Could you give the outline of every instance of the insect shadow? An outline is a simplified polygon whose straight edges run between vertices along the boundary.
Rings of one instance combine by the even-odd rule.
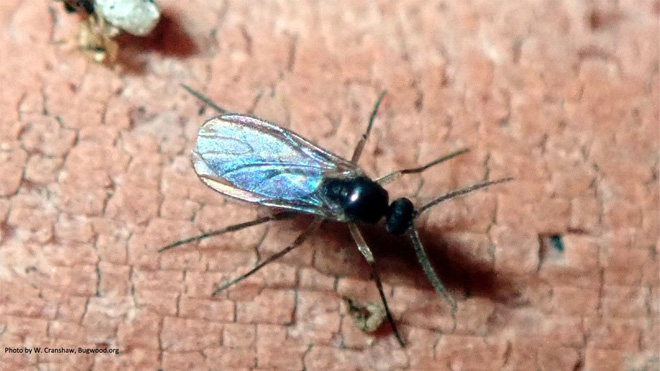
[[[301,213],[315,216],[306,229],[288,246],[262,261],[245,274],[217,288],[211,295],[216,295],[253,274],[268,264],[298,247],[325,221],[345,222],[359,251],[367,262],[375,282],[389,322],[400,345],[405,345],[391,315],[374,257],[358,226],[375,224],[384,218],[385,229],[391,234],[405,236],[410,240],[416,257],[433,288],[451,305],[453,314],[457,305],[435,272],[423,246],[414,222],[418,216],[441,202],[491,185],[508,181],[513,178],[486,181],[449,192],[417,208],[408,198],[398,198],[390,203],[388,193],[382,186],[406,174],[420,173],[431,167],[469,151],[462,149],[439,158],[421,167],[398,170],[372,181],[357,164],[372,128],[374,120],[385,93],[380,95],[371,114],[366,130],[360,139],[349,161],[320,148],[289,130],[247,115],[231,114],[188,86],[182,85],[190,93],[223,114],[205,122],[200,128],[192,157],[195,172],[205,184],[224,195],[281,210],[269,215],[176,242],[162,248],[159,252],[212,236],[239,230],[266,222],[291,218]]]
[[[506,304],[515,304],[519,289],[512,278],[504,273],[495,271],[493,264],[489,261],[485,261],[471,253],[469,247],[451,238],[447,238],[447,233],[451,234],[452,226],[427,226],[419,232],[429,259],[443,284],[462,297],[483,297],[495,302]],[[391,236],[383,234],[381,229],[371,226],[361,230],[371,245],[378,246],[377,254],[390,275],[399,277],[403,276],[410,277],[420,289],[433,288],[421,271],[412,269],[419,264],[415,253],[410,249],[400,248],[407,241],[401,236]]]
[[[120,34],[117,38],[117,42],[122,45],[122,51],[118,57],[118,62],[122,64],[128,72],[135,74],[139,74],[143,73],[146,67],[146,53],[153,52],[173,58],[182,59],[192,56],[198,53],[199,49],[192,37],[185,29],[182,25],[176,14],[164,9],[161,15],[161,19],[152,32],[143,37],[140,37],[125,33]]]

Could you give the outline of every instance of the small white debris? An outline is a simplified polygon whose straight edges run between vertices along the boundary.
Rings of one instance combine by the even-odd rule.
[[[387,313],[384,306],[381,302],[373,302],[365,305],[357,303],[347,297],[342,297],[348,308],[349,315],[353,320],[357,328],[369,333],[376,331],[387,318]]]
[[[97,14],[99,14],[110,24],[130,34],[137,36],[144,36],[150,33],[155,27],[160,19],[161,14],[159,8],[153,0],[95,0],[94,3]]]

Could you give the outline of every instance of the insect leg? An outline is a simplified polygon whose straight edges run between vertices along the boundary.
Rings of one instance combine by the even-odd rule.
[[[386,91],[383,91],[377,100],[373,110],[371,114],[368,126],[365,132],[362,136],[356,147],[352,156],[351,162],[356,164],[360,157],[362,152],[370,133],[377,112],[382,100],[386,94]]]
[[[443,296],[452,307],[452,313],[454,313],[456,309],[456,303],[444,286],[434,270],[421,242],[416,228],[413,225],[409,230],[408,234],[413,244],[415,253],[418,260],[422,266],[424,272],[436,291]]]
[[[375,260],[371,251],[358,228],[356,224],[352,223],[348,223],[351,234],[357,245],[359,250],[367,261],[369,265],[375,281],[383,304],[385,309],[387,318],[398,341],[403,348],[404,342],[395,324],[388,305],[383,289],[382,284],[375,265]]]
[[[469,149],[465,148],[442,157],[432,161],[427,164],[420,167],[400,170],[391,173],[379,178],[374,181],[380,184],[384,185],[394,180],[398,179],[401,175],[407,174],[420,173],[429,168],[464,153],[469,152]]]
[[[309,235],[313,232],[322,224],[323,220],[317,217],[293,242],[282,250],[264,260],[249,271],[241,276],[227,283],[213,291],[212,296],[214,296],[255,273],[265,266],[273,261],[278,259],[302,244]]]
[[[185,244],[201,240],[205,238],[229,232],[233,232],[270,221],[292,218],[296,215],[296,213],[288,212],[279,212],[274,214],[246,222],[230,226],[224,228],[209,232],[193,237],[178,241],[162,248],[157,251],[161,252]]]
[[[192,95],[194,96],[206,104],[223,114],[228,113],[228,111],[220,107],[207,97],[205,96],[201,93],[197,91],[182,83],[183,84],[179,84]]]

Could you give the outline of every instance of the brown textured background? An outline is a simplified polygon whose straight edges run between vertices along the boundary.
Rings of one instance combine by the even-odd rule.
[[[123,36],[119,61],[110,67],[93,63],[74,47],[80,19],[67,14],[53,1],[3,0],[0,4],[0,221],[0,368],[83,369],[210,369],[539,370],[658,370],[659,343],[658,206],[658,1],[585,2],[565,1],[492,2],[488,1],[158,1],[166,16],[154,34],[145,39]],[[392,196],[413,195],[416,203],[487,177],[515,176],[517,181],[442,204],[421,221],[422,237],[459,305],[454,317],[432,291],[405,242],[372,232],[367,234],[379,260],[392,309],[409,346],[401,350],[388,328],[372,336],[356,330],[339,296],[346,295],[364,303],[378,298],[367,270],[343,226],[332,223],[294,253],[215,299],[209,298],[214,285],[245,272],[259,256],[266,256],[293,239],[301,227],[297,221],[264,225],[163,254],[155,252],[162,245],[199,232],[251,219],[262,212],[250,205],[228,200],[204,186],[193,173],[188,156],[200,124],[215,114],[179,87],[182,82],[197,88],[231,111],[248,112],[288,127],[339,155],[350,156],[380,90],[389,90],[360,164],[374,177],[398,168],[416,166],[466,145],[472,152],[419,176],[410,176],[389,186]],[[120,355],[29,355],[5,353],[4,347],[103,347],[120,348]],[[561,236],[563,251],[549,242],[550,236]]]

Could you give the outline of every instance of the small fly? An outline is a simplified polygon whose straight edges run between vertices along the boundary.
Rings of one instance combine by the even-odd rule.
[[[507,178],[479,183],[449,192],[416,209],[408,198],[399,198],[389,203],[388,193],[382,186],[406,174],[418,173],[468,151],[462,149],[435,160],[421,167],[399,170],[372,181],[357,164],[369,135],[377,112],[386,92],[380,95],[371,114],[367,128],[356,147],[350,161],[322,149],[287,129],[250,116],[229,113],[186,85],[181,85],[189,92],[223,114],[205,122],[199,130],[196,145],[192,153],[192,161],[196,173],[205,184],[222,194],[245,201],[267,206],[280,210],[270,215],[176,242],[162,248],[160,252],[208,237],[239,230],[270,221],[292,218],[299,213],[311,214],[315,219],[291,244],[258,264],[248,272],[216,289],[212,295],[216,295],[253,274],[268,264],[296,248],[326,220],[346,223],[358,249],[369,265],[389,322],[399,343],[403,346],[404,342],[392,318],[378,273],[374,257],[359,229],[358,224],[374,224],[384,219],[385,229],[393,235],[408,235],[424,272],[435,289],[456,311],[456,304],[434,271],[414,225],[414,220],[421,214],[441,202],[491,185],[512,180]]]

